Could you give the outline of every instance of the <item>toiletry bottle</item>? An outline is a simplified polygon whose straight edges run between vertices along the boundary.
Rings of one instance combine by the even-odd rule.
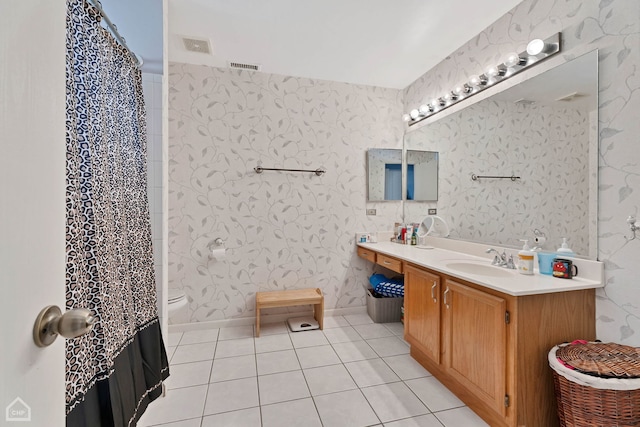
[[[404,243],[408,245],[411,244],[412,237],[413,233],[413,227],[410,225],[408,225],[406,230],[405,237],[405,241]]]
[[[563,237],[563,242],[560,248],[557,249],[557,253],[562,256],[573,256],[575,255],[573,251],[569,248],[566,237]]]
[[[417,230],[415,227],[411,236],[411,245],[415,246],[416,244],[417,246]]]
[[[532,275],[534,268],[534,253],[528,245],[528,239],[521,239],[520,241],[524,242],[522,250],[518,252],[518,261],[517,268],[519,273],[526,275]]]

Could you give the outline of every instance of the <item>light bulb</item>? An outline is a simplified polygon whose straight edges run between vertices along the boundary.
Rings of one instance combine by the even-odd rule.
[[[505,66],[501,64],[499,65],[488,68],[485,74],[489,77],[493,78],[505,75],[507,70]]]
[[[410,111],[410,117],[415,120],[416,119],[420,116],[419,111],[416,109],[414,109]]]
[[[430,114],[433,110],[433,109],[430,105],[426,104],[424,104],[419,107],[419,113],[424,116]]]
[[[534,39],[528,43],[526,50],[529,55],[534,56],[535,56],[541,53],[545,50],[545,44],[543,40],[539,39]]]
[[[459,95],[462,95],[470,93],[473,89],[473,88],[466,83],[462,84],[464,85],[457,86],[454,90],[455,93]]]
[[[517,65],[523,65],[523,61],[524,62],[526,63],[526,59],[521,58],[517,53],[510,53],[504,63],[505,66],[511,68],[509,67],[513,67]]]
[[[487,81],[486,76],[482,75],[477,75],[479,76],[473,76],[470,78],[469,85],[477,87],[482,85],[486,85]]]
[[[410,114],[403,114],[402,119],[404,122],[408,122],[412,119],[411,118]]]
[[[444,100],[448,102],[457,100],[458,99],[458,95],[455,92],[451,91],[444,95]]]

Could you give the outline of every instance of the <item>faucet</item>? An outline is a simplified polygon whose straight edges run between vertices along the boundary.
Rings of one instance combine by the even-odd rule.
[[[485,251],[487,254],[491,253],[495,253],[494,260],[493,258],[492,264],[509,269],[515,269],[516,267],[513,259],[513,255],[511,255],[507,258],[506,250],[505,252],[504,249],[501,255],[495,248],[490,248]]]

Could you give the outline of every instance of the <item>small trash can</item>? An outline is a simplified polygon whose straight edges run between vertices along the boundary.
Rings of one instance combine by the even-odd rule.
[[[553,372],[558,411],[561,426],[589,427],[604,426],[640,426],[640,348],[631,347],[613,343],[574,341],[573,343],[559,345],[552,348],[548,355],[548,360]]]

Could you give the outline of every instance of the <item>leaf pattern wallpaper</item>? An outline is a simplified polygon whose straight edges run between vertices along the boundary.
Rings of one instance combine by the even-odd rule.
[[[169,286],[187,291],[192,322],[252,316],[255,291],[310,286],[323,288],[328,308],[364,306],[363,286],[373,267],[355,255],[354,231],[390,230],[390,225],[402,218],[402,206],[400,202],[366,203],[366,150],[370,148],[401,148],[404,129],[401,114],[459,84],[488,65],[500,62],[511,51],[523,51],[528,40],[563,32],[563,53],[512,79],[513,83],[595,49],[599,49],[599,127],[598,258],[605,263],[606,287],[597,292],[597,334],[599,339],[640,346],[640,285],[635,268],[640,255],[640,240],[628,242],[622,237],[629,234],[626,216],[638,213],[640,180],[640,119],[640,2],[633,0],[525,0],[402,91],[299,78],[174,63],[169,66],[169,233],[168,238]],[[252,169],[259,164],[265,167],[311,168],[324,167],[328,172],[322,176],[268,172],[258,176]],[[209,246],[217,236],[226,240],[227,258],[218,262],[208,257]],[[378,216],[365,216],[366,207],[377,208]]]
[[[640,2],[633,0],[525,0],[516,7],[407,87],[404,92],[405,112],[449,90],[491,64],[499,63],[510,51],[523,51],[528,41],[535,38],[545,38],[557,32],[563,32],[562,54],[536,66],[532,72],[538,73],[597,48],[599,52],[599,183],[598,206],[598,259],[604,262],[606,287],[597,292],[596,310],[597,322],[597,337],[604,341],[615,341],[640,347],[640,284],[636,268],[640,257],[640,240],[626,242],[624,236],[630,234],[626,219],[628,215],[638,215],[640,184],[640,152],[638,145],[640,130],[640,28]]]
[[[363,287],[373,269],[372,264],[358,258],[355,253],[355,232],[391,229],[394,222],[402,218],[401,202],[366,204],[366,151],[370,148],[402,148],[402,91],[253,72],[174,63],[169,68],[169,230],[168,241],[169,287],[183,289],[189,298],[191,322],[253,316],[256,291],[318,287],[325,292],[325,308],[357,307],[365,304]],[[258,165],[268,168],[315,169],[322,167],[327,171],[324,175],[266,171],[259,175],[252,169]],[[218,236],[224,240],[227,250],[225,259],[215,260],[208,256],[211,244]],[[366,216],[365,207],[377,208],[378,216]]]

